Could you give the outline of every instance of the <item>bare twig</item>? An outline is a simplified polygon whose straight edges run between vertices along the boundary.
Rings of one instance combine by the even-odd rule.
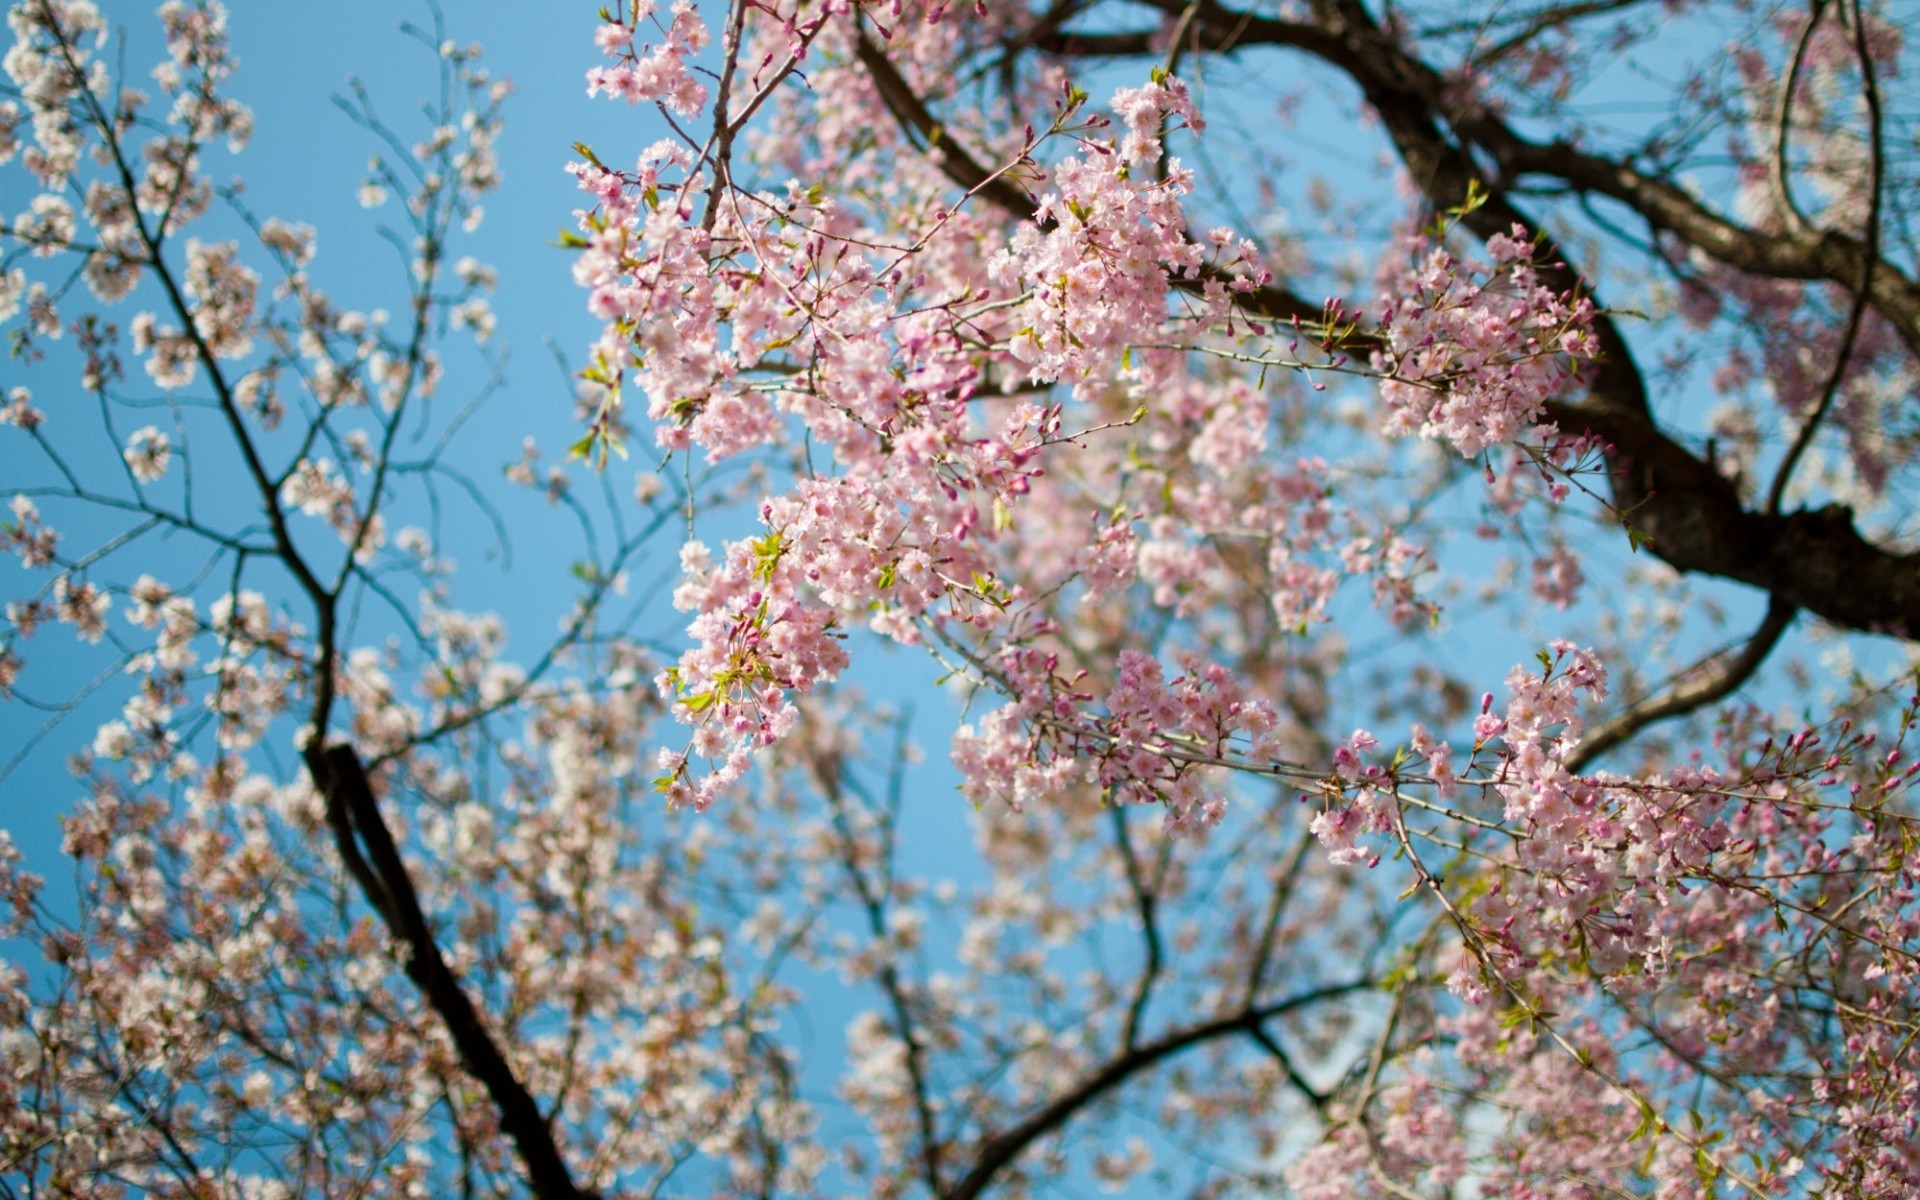
[[[1882,107],[1875,73],[1856,0],[1850,23],[1861,70],[1863,98],[1867,110],[1869,162],[1866,217],[1858,281],[1843,332],[1819,400],[1803,424],[1774,477],[1767,496],[1766,511],[1769,515],[1779,514],[1790,477],[1836,399],[1873,292],[1876,268],[1880,265],[1880,226],[1884,154]]]

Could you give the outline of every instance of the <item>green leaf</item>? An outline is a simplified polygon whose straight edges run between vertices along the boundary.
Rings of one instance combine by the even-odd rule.
[[[1483,207],[1490,197],[1477,178],[1470,178],[1465,197],[1460,205],[1446,209],[1448,215],[1456,218],[1463,217]]]
[[[992,528],[995,533],[1003,532],[1011,528],[1013,523],[1011,510],[1001,497],[995,496],[992,502]]]
[[[1701,1184],[1710,1197],[1713,1193],[1722,1168],[1703,1147],[1695,1147],[1694,1164]]]
[[[781,531],[775,530],[751,543],[754,560],[753,577],[764,582],[770,581],[784,550],[784,538]]]

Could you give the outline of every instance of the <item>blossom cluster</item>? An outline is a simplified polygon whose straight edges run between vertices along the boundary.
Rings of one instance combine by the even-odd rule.
[[[714,462],[776,440],[794,419],[834,456],[835,474],[805,479],[761,507],[763,533],[700,560],[677,598],[694,613],[695,647],[661,680],[694,730],[691,752],[723,764],[705,783],[695,783],[681,751],[664,756],[662,786],[674,800],[703,804],[745,769],[744,748],[773,742],[787,729],[786,696],[832,679],[846,662],[838,639],[856,622],[899,641],[920,641],[923,622],[996,623],[1019,596],[1001,585],[986,547],[1009,528],[1063,422],[1060,409],[1021,403],[986,422],[976,395],[990,366],[974,346],[986,332],[1007,362],[1026,361],[1037,336],[1084,358],[1036,369],[1090,379],[1096,359],[1112,366],[1121,336],[1148,308],[1165,312],[1168,271],[1196,268],[1202,257],[1178,226],[1181,173],[1153,186],[1132,179],[1110,143],[1055,167],[1055,191],[1015,254],[984,270],[979,256],[953,255],[946,275],[909,281],[897,276],[853,213],[798,185],[756,196],[713,187],[682,147],[654,146],[626,173],[590,161],[574,168],[596,207],[584,217],[576,278],[590,290],[589,307],[608,323],[588,380],[603,389],[602,416],[610,421],[626,376],[645,393],[659,444],[674,450],[702,447]],[[1040,336],[1049,289],[1026,281],[1072,263],[1104,316],[1081,304],[1055,313],[1075,328]],[[1164,110],[1196,115],[1176,82],[1121,97],[1136,125]],[[1131,575],[1129,535],[1120,527],[1105,561],[1087,566],[1114,587]],[[961,250],[974,225],[956,213],[938,221],[939,244]],[[781,372],[777,386],[749,383],[750,372]],[[1114,270],[1135,282],[1120,296]],[[1021,308],[989,299],[1027,295]],[[808,364],[803,374],[782,369],[795,359]]]
[[[604,54],[617,60],[612,67],[595,66],[588,73],[588,96],[604,93],[633,103],[659,102],[681,116],[693,115],[705,105],[708,94],[687,63],[688,57],[698,54],[710,41],[710,32],[690,0],[674,0],[663,39],[657,46],[647,45],[644,53],[633,45],[639,24],[656,18],[654,0],[634,0],[621,5],[623,20],[610,20],[600,26],[595,39]]]
[[[1534,247],[1524,228],[1516,226],[1511,235],[1493,235],[1486,243],[1490,266],[1414,239],[1415,263],[1388,283],[1378,322],[1385,345],[1371,356],[1387,411],[1385,431],[1446,441],[1467,458],[1477,457],[1490,448],[1553,433],[1539,422],[1547,399],[1562,393],[1597,352],[1590,327],[1593,310],[1590,300],[1557,292],[1542,281]]]
[[[1271,759],[1278,751],[1276,714],[1266,701],[1250,696],[1222,665],[1189,661],[1181,674],[1169,680],[1159,660],[1136,650],[1122,651],[1111,688],[1092,711],[1084,672],[1063,678],[1057,656],[1031,647],[1005,653],[992,667],[1016,699],[955,733],[952,759],[963,775],[962,793],[977,806],[991,802],[1017,812],[1082,780],[1097,785],[1113,803],[1156,803],[1164,806],[1168,832],[1186,834],[1218,823],[1227,808],[1220,768],[1241,760]]]
[[[1803,1170],[1801,1157],[1782,1158],[1779,1141],[1810,1150],[1787,1133],[1810,1104],[1834,1115],[1822,1126],[1823,1175],[1857,1180],[1858,1195],[1898,1196],[1920,1181],[1912,1109],[1859,1098],[1920,1095],[1920,1068],[1889,1040],[1909,1025],[1920,960],[1908,948],[1920,925],[1908,835],[1882,828],[1876,815],[1919,774],[1899,747],[1879,753],[1873,735],[1842,731],[1831,748],[1813,728],[1767,742],[1742,782],[1700,763],[1640,777],[1570,770],[1588,708],[1607,699],[1607,670],[1590,652],[1561,641],[1540,654],[1541,670],[1514,669],[1502,710],[1485,697],[1466,768],[1456,768],[1451,747],[1417,728],[1409,752],[1381,763],[1373,735],[1358,731],[1338,752],[1312,829],[1335,863],[1379,865],[1387,847],[1420,863],[1423,813],[1447,812],[1456,829],[1498,831],[1466,881],[1420,869],[1419,883],[1453,897],[1447,910],[1458,934],[1458,963],[1447,985],[1467,1006],[1447,1024],[1461,1040],[1461,1064],[1499,1078],[1493,1099],[1513,1113],[1562,1120],[1570,1102],[1589,1108],[1588,1137],[1554,1157],[1600,1175],[1623,1167],[1623,1147],[1659,1131],[1657,1065],[1618,1057],[1603,1023],[1558,1013],[1613,1008],[1630,1028],[1656,1023],[1672,1055],[1721,1079],[1763,1080],[1744,1099],[1756,1112],[1723,1149],[1679,1133],[1647,1150],[1680,1178],[1732,1169],[1743,1153],[1779,1180]],[[1859,990],[1849,1002],[1849,1051],[1840,1062],[1820,1058],[1820,1033],[1786,997],[1824,991],[1850,972]],[[1290,1171],[1300,1187],[1347,1187],[1369,1159],[1362,1144],[1338,1131]],[[1844,809],[1875,813],[1846,841],[1834,836],[1842,823],[1811,795],[1841,785],[1848,763],[1856,771]],[[1557,1054],[1567,1053],[1603,1086],[1575,1102]],[[1484,816],[1462,815],[1420,795],[1429,787],[1442,805],[1482,794],[1500,806]],[[1440,1158],[1413,1169],[1455,1171]],[[1792,1072],[1817,1062],[1808,1079]]]

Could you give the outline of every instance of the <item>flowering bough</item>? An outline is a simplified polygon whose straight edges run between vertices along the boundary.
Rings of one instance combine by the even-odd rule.
[[[1901,945],[1912,917],[1905,851],[1880,843],[1904,819],[1832,805],[1844,775],[1808,773],[1797,749],[1784,758],[1728,747],[1724,765],[1582,775],[1582,712],[1607,701],[1607,673],[1593,653],[1555,642],[1537,675],[1516,672],[1496,715],[1488,696],[1470,743],[1452,742],[1416,723],[1396,756],[1369,733],[1332,746],[1313,727],[1341,651],[1330,628],[1364,578],[1388,629],[1441,623],[1446,562],[1425,542],[1433,523],[1371,516],[1342,492],[1380,499],[1366,468],[1299,454],[1291,469],[1280,445],[1306,440],[1315,396],[1349,376],[1373,382],[1375,414],[1361,423],[1438,442],[1483,467],[1491,510],[1523,537],[1531,523],[1553,528],[1530,564],[1533,595],[1573,609],[1591,580],[1562,526],[1574,493],[1595,500],[1631,548],[1773,593],[1767,620],[1745,651],[1711,658],[1668,696],[1648,695],[1603,724],[1596,749],[1728,694],[1764,661],[1798,607],[1847,624],[1912,633],[1898,612],[1914,583],[1888,560],[1873,618],[1818,568],[1784,574],[1764,548],[1731,552],[1717,530],[1810,553],[1853,554],[1852,526],[1755,511],[1710,452],[1702,462],[1657,425],[1620,319],[1595,300],[1594,279],[1529,216],[1510,183],[1530,171],[1632,207],[1674,241],[1748,272],[1721,235],[1729,219],[1582,149],[1538,145],[1504,122],[1499,102],[1430,66],[1358,6],[1330,4],[1310,18],[1166,5],[1167,25],[1150,37],[1077,24],[1078,13],[983,10],[955,20],[942,6],[738,6],[719,42],[713,133],[651,149],[634,172],[579,168],[594,205],[583,214],[580,280],[610,320],[588,380],[617,415],[625,388],[646,392],[657,440],[667,450],[780,463],[787,480],[760,505],[762,533],[711,552],[694,546],[678,599],[695,645],[661,678],[662,696],[694,731],[657,784],[671,802],[710,806],[759,759],[776,773],[818,692],[855,667],[859,629],[925,645],[987,707],[953,740],[964,793],[987,820],[1049,821],[1090,797],[1111,812],[1141,921],[1148,928],[1145,982],[1129,1006],[1130,1047],[1167,952],[1153,929],[1158,902],[1125,833],[1134,805],[1158,806],[1163,836],[1208,843],[1229,827],[1235,776],[1288,781],[1335,870],[1413,872],[1401,901],[1432,916],[1413,953],[1390,974],[1393,1006],[1363,1086],[1330,1096],[1286,1067],[1326,1130],[1288,1178],[1304,1194],[1409,1194],[1471,1175],[1526,1180],[1724,1181],[1772,1194],[1802,1168],[1896,1195],[1909,1166],[1886,1159],[1914,1130],[1871,1115],[1819,1123],[1810,1108],[1851,1071],[1904,1095],[1913,1075],[1907,1048],[1840,1066],[1818,1033],[1790,1020],[1750,1039],[1771,1049],[1724,1065],[1711,1050],[1689,1049],[1737,995],[1755,996],[1754,978],[1825,995],[1818,971],[1788,985],[1786,963],[1808,972],[1824,941],[1882,946],[1873,999],[1858,998],[1893,1029],[1911,1029]],[[1311,303],[1275,283],[1268,250],[1228,226],[1194,237],[1207,206],[1180,149],[1205,123],[1181,60],[1213,48],[1265,44],[1317,57],[1354,75],[1430,215],[1393,241],[1377,304]],[[1111,91],[1110,120],[1069,72],[1080,57],[1165,55],[1143,83]],[[1666,1116],[1684,1080],[1702,1080],[1717,1105],[1768,1097],[1768,1118],[1738,1130]],[[1592,1138],[1528,1155],[1508,1149],[1560,1112],[1589,1112]],[[934,1114],[921,1070],[895,1082],[919,1094],[925,1181],[941,1191]],[[683,60],[697,36],[684,5],[643,53]],[[1034,57],[996,90],[950,70],[950,63]],[[1491,1153],[1467,1154],[1477,1104],[1506,1115]],[[1849,858],[1825,854],[1842,808],[1864,830]],[[916,1063],[925,1046],[899,998],[894,1033]],[[1417,1025],[1458,1044],[1451,1062],[1414,1048]],[[1864,770],[1868,743],[1852,742],[1823,771]],[[1818,912],[1831,903],[1863,915],[1839,937]],[[646,14],[608,30],[618,60]],[[1440,958],[1451,1001],[1425,998]],[[1897,812],[1903,773],[1875,780]],[[1873,59],[1863,50],[1855,69],[1870,102]],[[1770,726],[1750,714],[1737,732],[1764,740]],[[692,119],[681,92],[655,100]]]

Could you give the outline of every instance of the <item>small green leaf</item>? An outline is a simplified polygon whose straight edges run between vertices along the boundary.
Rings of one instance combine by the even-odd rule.
[[[1700,1182],[1709,1196],[1713,1194],[1717,1180],[1721,1172],[1721,1167],[1704,1148],[1696,1147],[1694,1154],[1694,1163]]]
[[[1655,1110],[1645,1098],[1635,1094],[1633,1098],[1639,1108],[1639,1119],[1628,1140],[1632,1142],[1659,1132],[1662,1124]]]
[[[784,538],[781,531],[775,530],[751,543],[754,560],[753,577],[764,582],[770,581],[784,551]]]
[[[992,528],[995,533],[1003,532],[1011,528],[1013,523],[1011,510],[1001,497],[995,496],[992,502]]]

